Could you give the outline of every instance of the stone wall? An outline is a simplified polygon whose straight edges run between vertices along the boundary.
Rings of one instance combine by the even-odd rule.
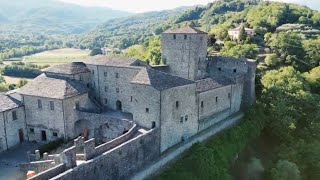
[[[25,116],[24,107],[22,106],[17,108],[2,112],[0,112],[0,152],[7,149],[11,148],[19,144],[20,143],[20,138],[19,133],[20,131],[22,134],[22,139],[21,140],[24,141],[28,140],[27,132],[26,131]],[[17,113],[16,114],[17,118],[15,121],[13,118],[13,112]]]
[[[138,124],[139,126],[144,127],[149,129],[154,128],[153,125],[155,125],[155,127],[159,127],[160,123],[160,91],[157,90],[150,86],[141,85],[135,84],[131,84],[132,88],[133,93],[134,92],[132,100],[132,110],[133,118],[134,122]]]
[[[70,98],[63,100],[63,105],[64,119],[67,136],[70,139],[75,138],[80,134],[76,134],[74,130],[75,124],[77,120],[79,120],[78,112],[76,108],[76,104],[78,104],[80,109],[83,109],[94,110],[96,107],[91,101],[89,98],[87,93],[81,95]]]
[[[161,92],[161,152],[162,152],[183,140],[183,137],[187,138],[192,136],[197,133],[198,129],[198,110],[196,102],[196,93],[195,95],[196,88],[196,84],[187,85],[173,88]]]
[[[43,130],[46,134],[47,141],[53,141],[59,138],[65,138],[65,127],[63,113],[63,105],[62,100],[45,98],[41,97],[27,96],[23,95],[23,101],[25,106],[26,120],[27,126],[29,133],[29,140],[32,141],[42,142],[42,132]],[[54,110],[50,110],[50,101],[54,101]],[[41,100],[42,108],[38,108],[38,100]],[[53,136],[53,133],[57,133],[57,136]]]
[[[27,180],[42,180],[49,179],[57,175],[58,174],[63,173],[66,169],[65,165],[63,164],[59,164],[61,165],[58,165],[52,168],[42,172],[33,177],[32,177]]]
[[[159,148],[159,129],[153,129],[148,132],[128,141],[121,145],[91,160],[87,161],[80,165],[74,168],[63,173],[58,175],[51,179],[58,180],[64,180],[75,179],[73,180],[88,179],[102,180],[109,179],[129,179],[137,172],[146,166],[158,159],[160,155]]]
[[[197,94],[198,101],[199,115],[199,120],[204,119],[213,115],[213,114],[221,112],[227,109],[230,109],[231,105],[231,85],[227,85],[229,86],[225,86]]]
[[[20,170],[25,174],[29,171],[36,171],[34,172],[39,173],[47,170],[55,166],[56,166],[54,160],[45,160],[41,161],[38,161],[27,163],[20,164]]]
[[[169,73],[177,76],[192,80],[202,79],[205,75],[206,59],[207,54],[207,50],[208,34],[172,34],[163,33],[161,38],[162,42],[162,58],[166,63],[169,67]],[[185,35],[187,36],[185,40]],[[176,37],[174,40],[174,36]]]

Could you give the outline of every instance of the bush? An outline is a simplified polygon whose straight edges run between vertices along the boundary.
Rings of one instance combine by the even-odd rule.
[[[64,142],[64,140],[62,139],[58,139],[58,140],[50,142],[47,144],[45,144],[39,147],[40,154],[43,155],[43,153],[48,152],[48,153],[56,149],[61,146]]]
[[[9,76],[19,77],[30,78],[34,78],[40,75],[41,73],[41,71],[39,69],[28,66],[12,65],[8,65],[7,67],[6,65],[4,69],[3,67],[3,71],[4,75]]]

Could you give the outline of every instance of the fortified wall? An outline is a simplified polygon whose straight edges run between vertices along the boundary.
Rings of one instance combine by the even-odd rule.
[[[158,159],[160,155],[159,148],[159,129],[153,129],[148,131],[142,130],[135,132],[132,128],[127,134],[99,146],[95,146],[95,139],[91,139],[87,141],[83,141],[83,138],[78,138],[72,147],[57,155],[50,155],[44,154],[44,160],[33,162],[20,165],[21,170],[25,172],[27,170],[34,170],[38,174],[28,179],[36,180],[49,179],[53,178],[61,180],[68,179],[127,179],[133,176],[135,172],[139,172],[142,168]],[[136,136],[128,140],[128,136],[131,136],[136,133]],[[81,150],[83,148],[83,154],[78,154],[77,151]],[[36,156],[40,158],[39,152],[36,152]]]

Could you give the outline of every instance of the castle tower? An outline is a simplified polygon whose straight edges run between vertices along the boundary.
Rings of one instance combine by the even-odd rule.
[[[162,33],[162,58],[165,63],[169,66],[169,73],[177,76],[191,80],[196,80],[205,78],[206,72],[206,62],[207,50],[208,34],[192,27],[187,26],[181,28],[168,30]]]

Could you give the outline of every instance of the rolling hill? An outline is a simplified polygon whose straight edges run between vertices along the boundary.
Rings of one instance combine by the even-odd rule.
[[[97,25],[102,23],[110,19],[115,18],[124,17],[132,14],[131,13],[109,9],[110,8],[94,7],[84,7],[72,4],[69,4],[54,0],[14,0],[9,1],[5,0],[0,0],[0,22],[6,23],[0,26],[0,31],[15,33],[20,33],[21,31],[30,32],[54,34],[76,34],[90,31]]]

